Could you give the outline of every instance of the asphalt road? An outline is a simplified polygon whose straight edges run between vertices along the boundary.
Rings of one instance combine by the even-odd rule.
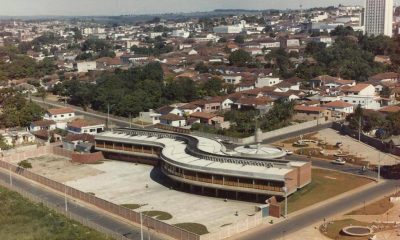
[[[84,110],[80,107],[69,105],[67,105],[67,107],[71,107],[72,108],[78,113],[81,115],[92,118],[97,119],[102,121],[106,121],[107,119],[107,114],[93,111],[94,110],[86,111]],[[49,100],[43,100],[39,98],[33,97],[31,97],[32,101],[39,104],[40,105],[49,105],[53,107],[66,107],[63,103],[58,102]],[[120,117],[116,118],[116,117],[110,114],[109,120],[111,122],[119,127],[128,127],[130,126],[129,119],[127,119]],[[132,126],[141,127],[141,126],[133,124],[132,125]]]
[[[291,156],[287,156],[284,158],[288,160],[299,161],[304,161],[308,162],[311,161],[313,167],[323,168],[326,169],[344,172],[357,175],[364,176],[371,178],[377,178],[377,173],[371,170],[361,171],[363,167],[349,164],[341,165],[333,164],[329,161],[327,160],[323,160],[312,158],[311,159],[307,157],[303,156],[295,155],[289,155]]]
[[[100,211],[96,211],[83,205],[78,204],[75,200],[69,199],[68,202],[68,211],[69,211],[83,218],[85,218],[105,228],[115,232],[126,237],[130,239],[141,239],[140,234],[140,228],[126,223],[104,213]],[[13,177],[12,181],[14,186],[24,191],[34,195],[45,201],[64,208],[65,204],[64,196],[55,193],[43,187],[28,180],[24,180],[23,178]],[[9,173],[7,173],[1,169],[0,172],[0,179],[1,181],[9,183]],[[150,231],[151,234],[149,238],[145,227],[143,231],[144,235],[144,239],[148,239],[159,240],[164,239],[156,236]]]
[[[264,144],[270,144],[283,140],[296,137],[302,135],[309,134],[307,133],[317,132],[324,129],[328,128],[332,126],[332,124],[330,121],[329,123],[325,123],[309,128],[302,129],[297,131],[289,132],[291,133],[282,134],[278,136],[267,139],[262,142]]]
[[[389,194],[394,192],[396,187],[400,184],[400,180],[389,180],[362,191],[354,194],[343,199],[339,199],[319,207],[295,216],[291,217],[284,221],[273,225],[265,225],[249,231],[246,233],[240,235],[237,239],[246,240],[266,240],[283,239],[285,235],[292,233],[316,223],[316,222],[323,221],[324,218],[328,220],[333,216],[343,212],[349,211],[363,204],[364,200],[375,199]],[[299,239],[303,239],[300,236]]]

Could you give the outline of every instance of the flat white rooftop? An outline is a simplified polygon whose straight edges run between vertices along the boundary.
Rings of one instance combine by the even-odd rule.
[[[267,179],[279,181],[285,181],[285,175],[292,171],[292,166],[301,166],[307,163],[302,162],[291,162],[287,165],[283,164],[277,164],[271,167],[250,165],[235,163],[214,161],[200,158],[188,154],[185,150],[187,146],[185,142],[166,137],[150,137],[143,135],[132,135],[120,132],[106,132],[96,135],[96,139],[103,140],[108,140],[117,142],[136,143],[146,144],[150,145],[155,143],[164,145],[162,152],[167,159],[163,159],[168,163],[184,169],[208,173],[220,173],[224,175],[228,175],[254,178],[259,179]],[[196,137],[199,141],[198,148],[203,151],[229,157],[229,156],[224,153],[225,147],[217,141],[210,139],[200,137]],[[246,157],[241,158],[246,159]]]

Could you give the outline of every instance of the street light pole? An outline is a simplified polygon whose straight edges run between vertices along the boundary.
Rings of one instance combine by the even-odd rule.
[[[287,218],[287,211],[288,207],[287,204],[288,206],[287,197],[287,192],[288,190],[286,186],[285,186],[281,189],[284,191],[285,195],[285,207],[284,218]]]
[[[378,183],[380,180],[380,172],[381,158],[381,152],[379,149],[379,153],[378,166]]]
[[[67,190],[66,185],[64,185],[64,191],[65,205],[65,212],[68,212],[68,204],[67,199],[66,188]]]
[[[140,226],[141,236],[141,240],[143,240],[143,227],[142,216],[142,212],[140,212]]]
[[[9,172],[10,186],[12,186],[13,185],[12,180],[12,175],[11,171],[12,173],[11,168],[11,164],[9,167]]]

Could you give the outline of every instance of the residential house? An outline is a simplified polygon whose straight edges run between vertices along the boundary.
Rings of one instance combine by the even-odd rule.
[[[28,93],[32,94],[37,93],[37,88],[34,86],[28,83],[23,83],[16,85],[14,88],[14,89],[23,93]]]
[[[85,119],[75,119],[67,124],[67,130],[72,133],[77,134],[81,134],[85,133],[93,135],[103,132],[105,128],[105,124],[97,121]]]
[[[220,111],[221,109],[221,104],[220,100],[216,99],[211,99],[207,100],[203,99],[202,100],[198,100],[190,103],[193,104],[201,108],[202,110],[202,112],[208,112],[208,113]]]
[[[201,112],[194,112],[196,113],[192,113],[190,116],[191,119],[199,119],[201,124],[205,124],[213,126],[220,129],[229,128],[230,126],[229,122],[225,122],[223,116],[220,116],[213,113]]]
[[[162,115],[170,114],[174,114],[179,116],[183,116],[184,114],[184,112],[175,105],[165,105],[167,106],[163,106],[157,109],[156,112],[160,113]]]
[[[296,105],[294,108],[294,113],[293,120],[304,121],[310,121],[314,120],[323,119],[327,120],[330,118],[331,114],[330,110],[327,109],[322,107],[312,107],[308,106]]]
[[[260,77],[258,78],[257,79],[255,85],[256,88],[268,87],[273,86],[283,81],[278,78],[266,77]]]
[[[242,79],[242,76],[238,74],[236,75],[237,74],[234,74],[230,75],[223,75],[222,77],[225,83],[231,84],[235,85],[241,83]]]
[[[381,113],[385,115],[390,115],[388,114],[396,113],[400,112],[400,106],[388,106],[384,107],[378,110]]]
[[[9,131],[1,134],[3,138],[6,145],[11,146],[16,146],[26,144],[30,144],[35,143],[36,139],[34,135],[29,132],[25,131]]]
[[[260,97],[243,97],[238,99],[233,103],[232,107],[233,109],[244,110],[256,110],[260,111],[260,114],[264,114],[268,112],[272,107],[274,103],[272,99],[268,97],[262,96]]]
[[[183,105],[178,108],[183,111],[185,116],[192,114],[196,112],[200,112],[202,111],[201,107],[198,106],[190,103]]]
[[[35,121],[30,124],[29,129],[31,132],[35,132],[40,130],[44,130],[51,131],[56,129],[56,122],[53,120],[49,120],[45,119],[43,120]]]
[[[63,149],[68,149],[66,150],[74,151],[79,149],[84,150],[79,152],[90,152],[91,147],[89,147],[94,145],[95,139],[94,135],[93,135],[85,133],[83,134],[70,134],[63,138],[62,141]]]
[[[332,111],[334,111],[341,112],[346,114],[350,114],[354,112],[354,107],[352,104],[344,102],[345,101],[338,100],[336,101],[330,102],[322,106]]]
[[[183,117],[175,114],[169,113],[165,115],[162,115],[160,118],[160,122],[161,124],[168,125],[174,127],[182,127],[186,126],[186,119]]]
[[[96,70],[97,66],[96,61],[84,61],[80,62],[76,62],[74,65],[74,69],[79,73],[86,73],[93,70]]]
[[[374,86],[370,85],[372,84],[367,84],[363,83],[365,84],[358,84],[354,86],[349,88],[346,88],[342,91],[344,91],[346,95],[341,97],[341,100],[348,103],[355,105],[353,106],[361,105],[362,108],[367,109],[378,110],[381,106],[380,99],[376,94]]]
[[[156,112],[152,109],[148,109],[150,110],[147,112],[140,112],[139,115],[139,120],[146,123],[156,124],[160,123],[160,116],[161,118],[162,114]]]
[[[69,121],[73,120],[75,117],[75,110],[71,108],[67,107],[63,108],[58,108],[48,109],[45,114],[43,118],[43,119],[48,120],[52,120],[56,122],[56,127],[62,129],[66,129],[67,123]]]

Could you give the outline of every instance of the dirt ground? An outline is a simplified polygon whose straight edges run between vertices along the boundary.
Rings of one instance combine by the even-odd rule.
[[[400,223],[400,202],[395,202],[392,204],[390,209],[385,211],[383,208],[387,209],[388,204],[382,204],[383,201],[387,201],[389,199],[385,197],[367,205],[366,206],[366,213],[372,213],[375,211],[381,212],[381,214],[373,215],[372,214],[366,215],[351,215],[347,214],[342,216],[337,216],[331,219],[327,219],[327,221],[339,221],[345,219],[352,219],[356,221],[364,222],[370,224],[370,226],[377,226],[381,223],[386,226],[387,229],[383,228],[377,228],[375,233],[376,237],[376,240],[400,240],[400,225],[398,224],[393,229],[392,224],[395,223]],[[319,232],[319,228],[324,222],[320,222],[313,225],[289,235],[285,239],[291,240],[295,240],[299,239],[298,236],[302,236],[302,239],[313,240],[324,240],[331,239]],[[351,213],[356,213],[360,212],[363,208],[354,211]],[[360,238],[367,240],[368,236],[364,238]],[[339,238],[342,239],[351,239],[349,238]],[[391,225],[386,225],[387,222]]]
[[[60,182],[64,182],[82,178],[89,176],[94,176],[103,173],[103,172],[95,168],[91,167],[91,165],[87,165],[71,162],[70,159],[58,156],[53,155],[49,155],[36,158],[28,159],[28,160],[32,165],[32,171],[43,176],[47,177]],[[12,163],[17,164],[17,160]]]

